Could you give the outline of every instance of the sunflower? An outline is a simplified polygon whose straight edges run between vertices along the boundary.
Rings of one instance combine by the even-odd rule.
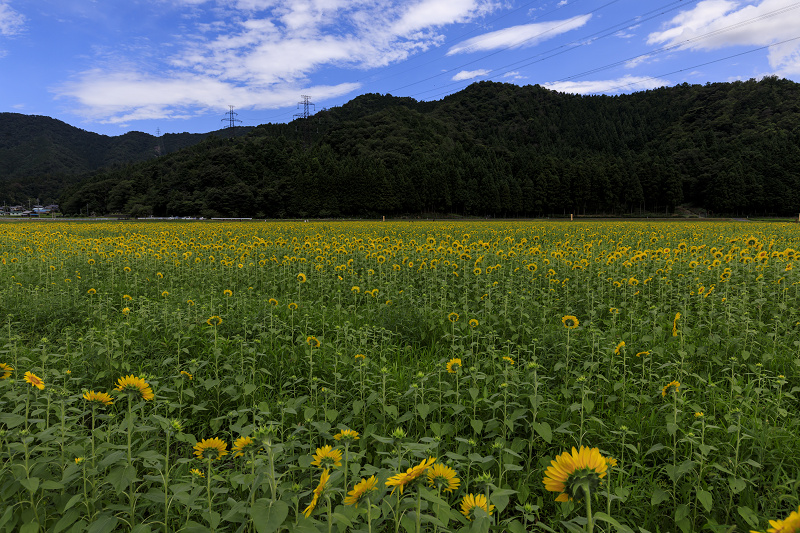
[[[118,377],[117,386],[114,390],[122,392],[127,392],[131,394],[139,393],[144,400],[148,401],[154,399],[154,394],[151,388],[143,378],[136,377],[132,375],[119,378]]]
[[[570,329],[576,329],[580,323],[578,319],[574,316],[570,315],[562,316],[562,322],[565,328]]]
[[[233,294],[232,290],[227,289],[223,291],[223,295],[227,297],[231,297]]]
[[[462,362],[460,358],[453,358],[447,362],[446,366],[447,372],[452,374],[457,373],[462,366]]]
[[[638,352],[636,355],[636,357],[640,357],[644,355],[645,356],[650,355],[650,352],[648,351],[641,351],[643,352]]]
[[[125,315],[128,315],[130,312],[131,311],[129,307],[124,307],[121,312]]]
[[[480,508],[490,516],[495,507],[490,504],[487,507],[487,500],[485,495],[481,494],[468,494],[462,499],[461,506],[461,512],[467,519],[472,520],[472,513],[475,508]]]
[[[305,283],[307,279],[304,273],[299,273],[297,276],[297,278],[298,282],[303,283]]]
[[[219,438],[216,437],[208,439],[204,439],[194,446],[194,453],[199,459],[218,460],[228,454],[227,449],[227,443]]]
[[[433,457],[429,457],[428,459],[424,460],[418,465],[407,469],[406,473],[401,473],[391,477],[385,482],[385,486],[393,486],[392,495],[395,489],[399,487],[401,495],[403,493],[405,486],[411,483],[425,473],[428,469],[437,459]]]
[[[86,391],[82,396],[84,400],[97,404],[101,404],[103,406],[108,406],[113,404],[113,399],[111,395],[104,392]]]
[[[459,320],[459,316],[457,313],[453,312],[451,312],[447,317],[450,322],[453,323],[457,322]]]
[[[6,363],[0,363],[0,379],[6,379],[10,377],[14,368],[8,364]]]
[[[357,508],[358,504],[364,496],[373,491],[377,490],[377,479],[375,475],[373,475],[368,479],[362,478],[346,496],[342,502],[346,505],[353,505]]]
[[[165,297],[169,296],[169,292],[165,290],[161,294],[162,297],[167,298]]]
[[[679,311],[678,314],[677,312],[673,321],[673,328],[672,335],[674,336],[678,336],[677,321],[681,318],[681,314]]]
[[[617,355],[620,353],[621,349],[625,346],[625,342],[624,341],[620,341],[622,342],[618,343],[616,347],[615,346],[614,354]]]
[[[479,322],[478,320],[473,318],[474,319],[470,319],[468,323],[470,327],[474,329],[475,328],[479,326]]]
[[[190,474],[194,476],[196,476],[200,478],[205,478],[205,474],[203,472],[196,468],[192,468],[191,470],[190,468]]]
[[[212,316],[207,319],[207,324],[210,326],[217,326],[221,325],[222,321],[221,317],[214,315],[216,316]]]
[[[503,356],[502,360],[506,361],[507,362],[512,365],[516,364],[515,363],[514,359],[508,356]]]
[[[600,481],[606,474],[608,464],[597,448],[590,448],[582,446],[579,451],[573,447],[571,452],[564,452],[551,462],[551,466],[547,468],[546,475],[543,480],[546,490],[561,493],[555,501],[565,502],[572,498],[583,497],[585,489],[589,488],[590,492],[595,490],[599,485]]]
[[[189,380],[193,380],[193,375],[190,373],[186,371],[182,370],[181,372],[180,370],[180,376],[184,376],[188,378]]]
[[[675,392],[678,392],[680,385],[681,384],[677,381],[672,381],[662,388],[662,397],[665,397],[670,389],[670,387],[674,386],[675,388]]]
[[[328,470],[324,470],[321,475],[319,485],[313,490],[313,496],[312,501],[302,513],[307,517],[309,517],[313,511],[328,482],[330,475]]]
[[[357,354],[353,357],[357,360],[362,360],[362,362],[365,358],[365,355],[363,354]]]
[[[299,306],[295,303],[293,302],[288,304],[288,309],[293,311],[294,309],[295,311],[298,307]]]
[[[95,295],[97,293],[96,289],[92,288],[90,288],[87,292],[87,294],[91,295]]]
[[[797,511],[792,511],[786,519],[782,520],[769,520],[770,528],[768,528],[766,533],[800,533],[800,505]],[[751,533],[761,533],[752,530]]]
[[[460,480],[457,476],[457,472],[450,467],[436,462],[427,472],[427,477],[429,485],[446,492],[452,492],[460,487]]]
[[[129,301],[133,299],[130,295],[126,294],[123,295],[123,300],[127,300]]]
[[[315,348],[320,348],[321,344],[319,340],[316,337],[312,336],[308,336],[306,340],[307,344]]]
[[[316,452],[313,456],[314,460],[311,464],[320,468],[326,469],[340,467],[342,463],[342,451],[334,448],[330,445],[327,445],[321,448],[317,448]]]
[[[333,437],[335,440],[340,441],[344,443],[349,443],[359,439],[360,437],[358,432],[354,430],[349,429],[341,430],[341,431]]]
[[[274,306],[277,306],[279,302],[274,298],[270,298],[268,301],[268,303]]]
[[[231,451],[234,455],[234,457],[238,457],[250,452],[254,451],[258,448],[258,444],[256,442],[252,437],[248,437],[242,436],[235,440],[233,445]]]
[[[32,386],[39,388],[42,391],[45,387],[43,380],[34,374],[27,370],[24,375],[24,381],[28,383]]]

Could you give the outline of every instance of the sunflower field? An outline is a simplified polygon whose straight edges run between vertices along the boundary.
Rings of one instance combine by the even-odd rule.
[[[800,309],[800,224],[777,223],[681,222],[29,222],[0,222],[0,532],[366,532],[611,531],[651,533],[670,531],[800,531]]]

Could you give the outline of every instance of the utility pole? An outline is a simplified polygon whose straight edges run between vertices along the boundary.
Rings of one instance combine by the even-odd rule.
[[[310,143],[310,134],[308,120],[310,115],[309,108],[311,106],[316,106],[310,102],[310,96],[302,95],[303,101],[298,103],[298,109],[302,104],[303,108],[303,112],[301,113],[293,114],[294,118],[299,118],[303,119],[300,125],[303,131],[303,136],[304,148],[307,149]]]
[[[229,125],[228,127],[229,129],[231,139],[235,136],[235,129],[236,123],[241,123],[242,121],[237,118],[238,114],[234,112],[234,106],[230,104],[229,108],[229,112],[225,113],[227,118],[220,119],[224,122],[227,121]]]
[[[161,156],[164,152],[163,143],[161,139],[161,135],[160,128],[157,128],[156,135],[158,139],[158,143],[154,149],[155,152],[157,157]]]

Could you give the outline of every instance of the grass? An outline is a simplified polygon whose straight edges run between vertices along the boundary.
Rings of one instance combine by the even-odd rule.
[[[534,531],[717,531],[763,529],[797,509],[800,490],[800,425],[797,420],[800,355],[797,256],[800,228],[795,224],[651,222],[479,222],[391,223],[96,223],[0,224],[0,300],[3,316],[0,362],[10,368],[0,383],[0,531]],[[590,496],[560,503],[542,482],[547,468],[564,452],[584,445],[617,462],[606,471],[583,471]],[[427,481],[433,459],[453,469],[459,485],[450,492],[442,477]],[[329,464],[315,459],[328,444],[343,455]],[[580,496],[577,471],[566,482],[569,495]],[[83,399],[89,392],[110,393],[111,403]],[[43,390],[23,380],[27,371],[44,381]],[[335,439],[344,429],[358,432],[357,440]]]

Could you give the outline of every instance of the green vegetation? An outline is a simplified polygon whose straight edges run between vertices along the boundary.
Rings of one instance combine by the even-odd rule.
[[[494,532],[563,531],[628,532],[765,530],[769,520],[785,519],[800,505],[800,328],[798,260],[799,224],[561,222],[373,223],[138,223],[0,223],[0,308],[5,318],[0,340],[0,532],[70,531],[199,532]],[[586,446],[576,462],[563,453]]]

